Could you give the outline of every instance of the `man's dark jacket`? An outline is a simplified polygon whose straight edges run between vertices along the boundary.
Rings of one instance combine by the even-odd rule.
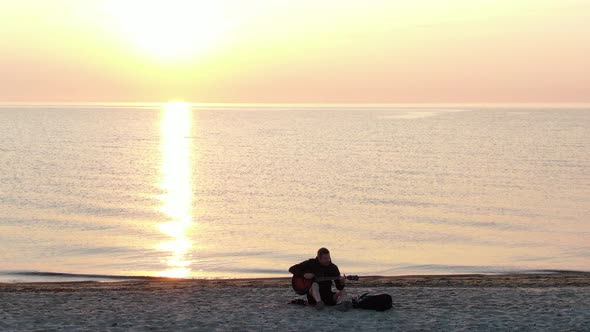
[[[340,277],[340,272],[336,264],[331,263],[327,266],[321,265],[317,258],[312,258],[307,260],[293,266],[289,268],[289,272],[296,276],[303,277],[305,273],[313,273],[317,278],[324,277]],[[331,292],[332,280],[322,281],[318,282],[321,294],[329,293]],[[342,290],[344,286],[339,279],[334,281],[337,289]]]

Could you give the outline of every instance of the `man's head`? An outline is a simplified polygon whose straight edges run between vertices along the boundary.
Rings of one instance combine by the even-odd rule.
[[[328,249],[321,247],[317,252],[317,258],[320,264],[324,266],[326,266],[330,265],[331,261],[330,253]]]

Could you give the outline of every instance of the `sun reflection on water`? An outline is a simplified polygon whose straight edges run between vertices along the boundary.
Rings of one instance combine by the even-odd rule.
[[[162,136],[162,163],[161,167],[162,179],[161,186],[166,193],[160,197],[163,203],[161,210],[171,219],[159,225],[160,231],[170,237],[171,240],[160,243],[158,249],[168,254],[165,261],[168,268],[158,273],[158,276],[181,278],[189,276],[191,271],[190,249],[193,244],[187,236],[187,232],[193,224],[192,217],[191,154],[191,141],[185,138],[190,135],[191,127],[191,116],[189,104],[181,102],[169,102],[163,107],[161,124]]]

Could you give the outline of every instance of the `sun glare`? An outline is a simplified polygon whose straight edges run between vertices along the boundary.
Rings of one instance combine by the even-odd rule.
[[[119,1],[108,1],[107,10],[113,19],[118,31],[129,41],[147,55],[163,60],[176,60],[190,58],[198,55],[213,47],[225,30],[226,24],[220,7],[215,5],[215,1],[185,0],[117,0]]]
[[[158,274],[159,276],[174,277],[187,277],[190,273],[190,251],[192,244],[186,233],[193,226],[191,174],[191,148],[190,141],[185,138],[190,135],[191,124],[190,104],[182,102],[172,102],[165,104],[162,113],[161,131],[162,135],[162,179],[161,186],[166,192],[161,198],[163,204],[160,209],[168,216],[169,220],[160,224],[158,229],[171,239],[159,244],[158,249],[166,253],[165,262],[168,268]]]

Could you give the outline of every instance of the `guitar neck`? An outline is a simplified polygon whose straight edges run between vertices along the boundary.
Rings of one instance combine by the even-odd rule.
[[[331,277],[316,277],[315,280],[319,282],[321,281],[338,280],[342,277],[339,276],[335,276]]]

